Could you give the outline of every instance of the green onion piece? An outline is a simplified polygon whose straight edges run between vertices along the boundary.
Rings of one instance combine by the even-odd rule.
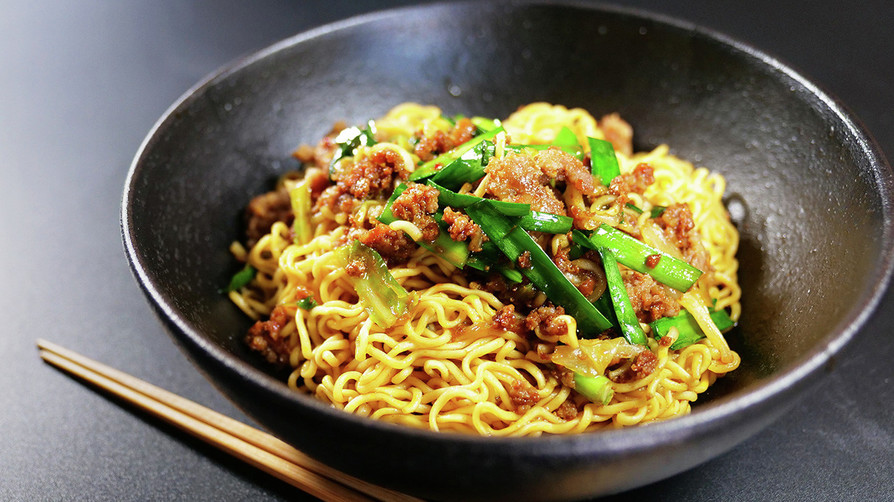
[[[430,177],[437,173],[441,168],[445,167],[479,144],[487,140],[492,140],[496,135],[505,130],[501,127],[498,128],[481,135],[474,137],[468,141],[458,146],[419,166],[409,177],[409,181],[416,181]]]
[[[610,249],[601,247],[597,249],[602,259],[605,270],[607,286],[622,335],[630,344],[647,345],[646,337],[641,327],[631,304],[614,254]]]
[[[500,128],[501,124],[498,119],[492,119],[484,117],[478,116],[474,116],[469,120],[483,133],[484,133]]]
[[[651,209],[650,214],[650,218],[654,219],[660,217],[667,208],[668,207],[662,206],[655,206]]]
[[[370,120],[365,128],[361,129],[357,127],[349,127],[339,132],[334,141],[337,147],[331,160],[329,165],[330,177],[336,163],[343,158],[353,156],[354,150],[360,146],[371,146],[376,144],[375,135],[376,131],[375,122]]]
[[[309,311],[310,310],[318,305],[313,296],[308,296],[296,302],[296,303],[299,308]]]
[[[692,315],[685,310],[681,310],[679,314],[673,317],[668,317],[662,318],[650,323],[653,336],[657,341],[667,335],[671,328],[675,327],[678,331],[678,337],[670,347],[673,350],[678,350],[686,347],[705,337],[705,335]],[[725,310],[715,310],[710,313],[711,319],[720,331],[723,332],[731,328],[735,325]]]
[[[294,215],[294,219],[292,227],[293,233],[293,242],[298,245],[302,245],[310,241],[313,236],[310,220],[311,216],[311,197],[310,180],[305,179],[296,186],[290,192],[290,197],[291,205]]]
[[[362,304],[373,322],[383,328],[391,327],[409,308],[409,294],[398,282],[390,272],[382,257],[374,250],[364,245],[360,241],[354,240],[351,244],[347,244],[334,250],[340,266],[344,268],[355,262],[359,262],[362,273],[358,276],[346,275],[347,279],[354,287]]]
[[[579,230],[573,230],[573,239],[581,245],[592,249],[605,248],[612,250],[618,262],[641,273],[645,273],[653,277],[656,281],[683,292],[687,291],[696,281],[701,276],[702,272],[685,262],[670,255],[664,253],[623,232],[603,224],[588,236]],[[660,258],[654,268],[650,268],[646,263],[647,257],[658,254]]]
[[[559,131],[552,143],[552,145],[562,148],[572,148],[580,150],[581,147],[574,132],[566,126],[563,126]]]
[[[524,275],[554,303],[561,306],[577,320],[578,328],[583,335],[595,335],[611,328],[611,324],[562,273],[546,253],[526,231],[517,225],[513,219],[502,214],[485,200],[466,208],[466,213],[513,263],[526,251],[530,254],[530,267],[520,270]]]
[[[642,214],[643,212],[644,211],[632,203],[629,202],[625,204],[625,207],[633,211],[638,214]]]
[[[591,171],[594,176],[598,176],[603,185],[608,186],[614,178],[620,174],[620,169],[614,149],[611,143],[605,140],[588,137],[591,159]]]
[[[573,374],[574,388],[580,394],[594,402],[604,405],[608,405],[612,399],[614,394],[611,380],[604,376],[587,376],[576,372]]]
[[[443,221],[442,213],[439,212],[433,216],[440,228],[440,232],[433,242],[429,243],[420,241],[418,244],[424,247],[436,255],[444,259],[458,268],[464,268],[469,259],[470,253],[468,248],[468,244],[464,241],[454,241],[446,230],[447,225]]]
[[[256,269],[249,264],[246,263],[244,267],[240,271],[233,275],[225,291],[230,292],[238,290],[249,284],[256,275]]]
[[[538,231],[556,234],[562,234],[571,231],[573,223],[573,218],[565,216],[542,212],[534,211],[522,216],[520,222],[521,227],[529,231]]]
[[[478,144],[458,158],[435,173],[430,180],[435,183],[452,190],[458,189],[465,183],[473,183],[484,177],[486,173],[484,167],[489,159],[489,155],[484,142]]]
[[[455,209],[462,209],[481,202],[488,204],[494,208],[503,215],[517,217],[528,215],[531,211],[529,204],[519,203],[490,199],[485,199],[469,194],[460,194],[450,190],[436,183],[432,180],[428,180],[426,184],[439,190],[439,206],[449,206]]]

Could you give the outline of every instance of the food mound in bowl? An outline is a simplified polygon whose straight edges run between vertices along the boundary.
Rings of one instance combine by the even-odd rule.
[[[481,117],[445,116],[439,108],[405,102],[378,119],[352,128],[339,124],[314,147],[304,145],[294,152],[305,169],[282,177],[274,191],[255,197],[247,208],[246,240],[230,246],[234,257],[245,264],[228,287],[230,299],[255,321],[245,341],[272,364],[291,369],[288,385],[351,413],[432,430],[503,436],[573,433],[645,423],[686,414],[698,395],[741,362],[721,334],[735,325],[741,313],[736,257],[738,235],[723,204],[724,177],[670,155],[666,145],[644,153],[632,153],[632,128],[615,113],[597,120],[585,110],[544,103],[525,105],[503,121]]]

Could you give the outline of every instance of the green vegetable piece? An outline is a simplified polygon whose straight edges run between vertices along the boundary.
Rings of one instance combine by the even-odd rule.
[[[573,375],[574,389],[579,393],[592,401],[603,405],[607,405],[611,402],[614,393],[611,380],[604,376],[588,376],[575,372]]]
[[[356,276],[348,274],[347,279],[354,287],[362,304],[373,322],[383,328],[390,327],[402,316],[407,312],[409,305],[409,294],[398,282],[390,272],[382,257],[374,250],[356,240],[338,248],[334,251],[340,266],[345,268],[354,263],[360,271],[360,275]]]
[[[489,159],[488,151],[484,142],[478,144],[461,156],[434,174],[430,180],[446,188],[453,190],[459,189],[464,183],[474,183],[486,175],[484,167]]]
[[[308,311],[317,306],[318,305],[313,296],[308,296],[296,302],[297,306],[302,309]]]
[[[518,203],[491,199],[485,199],[469,194],[459,194],[439,185],[432,180],[428,180],[427,184],[439,190],[439,205],[451,207],[455,209],[462,209],[481,202],[486,203],[502,214],[517,217],[526,215],[531,212],[529,204]]]
[[[654,219],[660,217],[667,208],[668,207],[662,206],[655,206],[651,209],[650,214],[650,218]]]
[[[311,199],[310,180],[305,179],[290,191],[290,197],[291,205],[294,215],[294,219],[292,227],[294,237],[293,240],[294,244],[302,245],[310,241],[313,236],[310,220],[311,216]]]
[[[571,231],[573,223],[573,218],[567,216],[535,211],[522,216],[520,222],[521,227],[529,231],[538,231],[556,234],[562,234]]]
[[[646,337],[641,327],[631,304],[614,254],[610,249],[601,247],[596,250],[600,253],[605,270],[607,286],[622,335],[630,344],[647,345]]]
[[[474,116],[470,118],[472,123],[476,126],[481,133],[485,133],[499,128],[501,127],[501,122],[497,119],[492,119],[484,117],[478,116]]]
[[[337,135],[334,141],[337,147],[335,151],[329,166],[330,176],[331,176],[336,163],[343,158],[353,156],[355,149],[361,146],[371,146],[376,144],[375,135],[376,129],[374,121],[370,120],[365,128],[361,129],[355,126],[344,129]]]
[[[643,212],[644,211],[632,203],[629,202],[625,204],[626,209],[631,209],[631,210],[638,214],[642,214]]]
[[[673,350],[678,350],[686,347],[704,338],[705,334],[691,314],[685,310],[681,310],[677,316],[662,318],[650,323],[652,330],[653,337],[658,340],[666,336],[672,327],[676,327],[678,331],[678,337],[670,347]],[[725,310],[715,310],[710,313],[711,319],[720,331],[723,332],[735,326],[735,324],[731,319]]]
[[[588,236],[579,230],[573,230],[573,238],[576,243],[591,249],[606,248],[612,250],[618,262],[641,273],[645,273],[653,277],[656,281],[683,292],[687,291],[698,279],[702,272],[689,264],[670,255],[664,253],[623,232],[603,224]],[[646,263],[647,259],[653,255],[661,256],[654,268],[650,268]]]
[[[609,186],[611,182],[616,176],[620,175],[620,169],[614,149],[611,143],[605,140],[588,137],[591,159],[591,171],[594,176],[598,176],[603,185]]]
[[[464,268],[468,262],[470,253],[468,248],[468,244],[464,241],[454,241],[444,229],[445,226],[439,213],[435,218],[441,228],[441,230],[433,242],[429,243],[420,241],[418,244],[424,247],[436,255],[444,259],[458,268]]]
[[[466,213],[514,264],[526,250],[530,255],[530,267],[519,270],[554,303],[561,306],[577,320],[579,331],[585,336],[592,336],[611,328],[611,324],[562,273],[546,253],[527,232],[518,225],[514,219],[501,213],[485,201],[466,207]]]
[[[246,263],[244,267],[240,271],[233,275],[225,292],[230,293],[228,292],[236,291],[246,286],[253,280],[256,275],[256,269],[251,265]]]
[[[477,136],[462,144],[417,167],[417,168],[409,177],[409,181],[418,181],[432,176],[440,170],[462,156],[477,145],[485,141],[492,140],[496,135],[504,130],[501,126],[484,134]]]

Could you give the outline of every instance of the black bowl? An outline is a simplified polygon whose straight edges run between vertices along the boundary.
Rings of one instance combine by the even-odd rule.
[[[712,458],[765,427],[790,406],[797,395],[828,368],[833,358],[866,320],[887,284],[892,268],[892,172],[871,140],[842,106],[792,69],[752,48],[691,24],[630,10],[583,5],[468,3],[409,8],[360,17],[302,34],[236,62],[191,89],[158,122],[136,156],[125,188],[122,218],[124,242],[135,276],[175,339],[215,385],[260,423],[306,453],[352,475],[425,497],[452,499],[566,499],[616,492],[670,476]],[[314,143],[339,118],[358,124],[405,100],[436,104],[448,112],[505,117],[522,103],[545,101],[583,107],[598,114],[616,111],[635,126],[637,150],[668,143],[675,154],[722,173],[728,181],[728,205],[741,233],[740,277],[744,290],[742,321],[728,341],[743,356],[741,368],[719,381],[688,416],[642,427],[571,436],[509,439],[470,437],[421,431],[349,415],[292,390],[244,348],[241,339],[250,322],[218,291],[237,267],[226,248],[239,235],[241,207],[294,165],[288,154],[300,143]]]

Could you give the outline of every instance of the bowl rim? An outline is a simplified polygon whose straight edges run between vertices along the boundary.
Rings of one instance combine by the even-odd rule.
[[[179,315],[171,302],[155,285],[135,238],[132,205],[145,158],[173,118],[201,96],[203,91],[246,67],[293,46],[332,34],[411,12],[482,4],[469,0],[457,2],[449,1],[379,10],[328,23],[282,39],[261,49],[236,58],[212,71],[188,89],[163,112],[142,141],[128,169],[119,217],[123,244],[132,273],[159,316],[166,320],[178,341],[208,355],[214,364],[241,379],[247,380],[278,398],[321,413],[329,420],[378,432],[455,443],[515,448],[519,445],[544,444],[559,447],[575,442],[577,453],[628,451],[653,447],[660,442],[659,437],[685,438],[693,432],[752,408],[763,402],[781,396],[787,389],[803,385],[826,365],[854,338],[877,308],[889,284],[894,268],[894,226],[891,222],[894,197],[894,173],[874,139],[856,117],[841,101],[780,59],[732,37],[689,21],[639,8],[579,1],[550,2],[545,0],[487,1],[487,5],[512,7],[574,8],[626,16],[675,29],[690,31],[694,36],[722,44],[783,74],[820,102],[847,131],[868,164],[882,199],[881,218],[885,223],[880,238],[879,273],[864,283],[859,306],[850,309],[817,345],[777,373],[730,395],[720,396],[680,417],[636,426],[584,434],[500,437],[433,431],[370,419],[336,409],[309,395],[296,392],[282,382],[214,344]]]

